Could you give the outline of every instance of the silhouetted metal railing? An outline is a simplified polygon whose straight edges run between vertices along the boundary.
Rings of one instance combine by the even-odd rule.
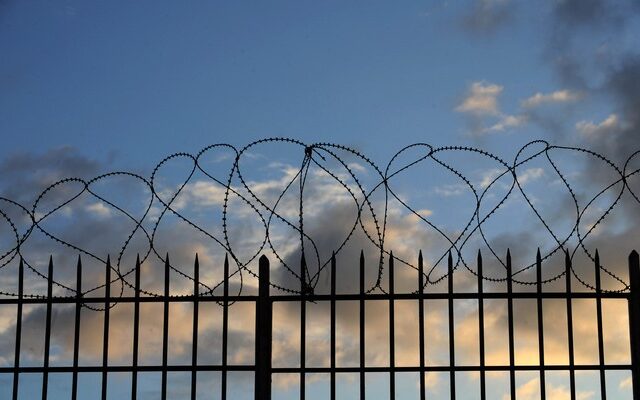
[[[568,371],[571,398],[576,399],[576,371],[595,371],[599,372],[601,400],[607,397],[605,372],[610,371],[631,371],[634,399],[640,399],[640,265],[638,253],[634,251],[629,255],[630,292],[608,292],[601,289],[599,257],[595,258],[595,292],[573,292],[571,286],[571,259],[567,256],[565,260],[565,292],[546,292],[542,290],[541,259],[538,252],[536,263],[537,286],[534,292],[513,292],[511,258],[507,253],[507,292],[488,292],[483,289],[482,258],[478,253],[477,293],[458,293],[453,291],[453,262],[450,254],[448,262],[447,292],[425,292],[422,253],[418,260],[418,290],[413,293],[396,293],[394,257],[389,258],[389,293],[366,293],[364,281],[365,261],[362,252],[359,263],[359,294],[336,294],[336,258],[332,257],[330,267],[330,294],[313,294],[301,279],[301,294],[270,295],[270,261],[263,255],[259,260],[259,295],[229,295],[229,262],[225,258],[223,295],[199,296],[199,261],[195,260],[193,296],[170,296],[170,265],[167,257],[165,261],[164,292],[162,296],[140,296],[140,260],[136,261],[134,295],[111,298],[111,262],[106,262],[104,297],[54,297],[52,292],[53,262],[49,260],[47,298],[24,297],[24,267],[22,261],[19,266],[17,298],[0,298],[1,305],[17,305],[14,366],[0,367],[0,374],[13,374],[12,400],[17,400],[21,375],[37,373],[42,374],[42,399],[48,399],[50,373],[70,373],[72,377],[71,399],[78,399],[78,373],[101,373],[101,398],[106,399],[109,373],[131,372],[131,400],[138,397],[138,374],[142,372],[161,372],[161,399],[167,398],[167,374],[171,372],[190,372],[191,399],[196,399],[197,373],[203,371],[219,371],[221,376],[220,398],[226,400],[228,393],[228,373],[236,371],[254,372],[255,400],[271,399],[273,374],[286,373],[300,374],[299,399],[306,399],[306,375],[312,373],[328,374],[330,381],[330,399],[336,399],[336,375],[342,373],[355,373],[359,375],[360,398],[365,400],[365,374],[375,372],[389,373],[389,399],[397,398],[396,373],[409,372],[419,373],[420,400],[426,399],[425,372],[444,372],[449,374],[451,399],[456,399],[456,372],[478,372],[480,377],[480,397],[486,400],[486,373],[493,371],[508,372],[511,398],[516,399],[516,371],[539,371],[540,399],[546,399],[545,373],[551,371]],[[300,302],[300,367],[272,367],[272,309],[275,302]],[[623,299],[628,301],[631,364],[606,364],[604,354],[602,303],[604,299]],[[253,302],[255,306],[255,359],[253,365],[230,365],[228,358],[229,307],[233,302]],[[306,365],[306,302],[330,302],[330,367],[311,367]],[[367,366],[365,362],[365,311],[368,300],[388,301],[389,305],[389,366]],[[539,355],[539,365],[518,365],[515,360],[513,299],[535,299],[537,306],[537,331]],[[395,304],[399,300],[413,300],[418,303],[419,333],[419,366],[396,366],[395,346]],[[479,365],[457,365],[455,359],[454,300],[478,300],[478,334]],[[501,299],[507,301],[509,365],[487,365],[485,355],[484,301],[488,299]],[[572,299],[593,299],[596,304],[598,359],[597,364],[576,364],[575,357]],[[545,363],[543,302],[547,299],[566,300],[568,348],[569,359],[567,364],[549,364]],[[359,304],[359,364],[353,368],[336,366],[336,303],[353,300]],[[425,332],[425,301],[446,300],[448,312],[449,365],[426,365],[424,348],[429,345]],[[131,365],[110,365],[108,361],[110,305],[112,301],[134,304]],[[103,358],[100,366],[79,366],[80,310],[85,304],[104,304]],[[222,307],[222,351],[220,364],[205,364],[198,361],[198,311],[200,302],[218,302]],[[170,303],[193,303],[193,333],[190,365],[173,365],[168,363]],[[73,361],[71,366],[51,366],[50,360],[52,308],[53,304],[75,304],[75,323],[73,343]],[[161,365],[139,365],[140,303],[159,303],[163,305],[162,354]],[[24,305],[42,305],[46,307],[44,358],[42,366],[20,366]],[[77,293],[82,293],[82,263],[78,260],[76,284]]]

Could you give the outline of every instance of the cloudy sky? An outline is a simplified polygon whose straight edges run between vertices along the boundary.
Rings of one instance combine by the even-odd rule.
[[[55,291],[62,296],[74,294],[75,260],[80,252],[86,268],[83,291],[100,296],[107,253],[123,275],[130,270],[138,253],[143,257],[143,289],[157,294],[161,289],[163,255],[171,253],[174,294],[190,294],[194,255],[198,253],[202,267],[202,290],[219,289],[225,252],[232,255],[231,291],[255,292],[255,255],[266,253],[273,260],[273,283],[283,288],[298,290],[299,258],[303,247],[309,262],[308,280],[318,293],[328,289],[327,258],[338,248],[340,292],[357,289],[355,262],[362,248],[367,256],[366,289],[385,290],[387,274],[378,267],[392,249],[398,260],[397,290],[415,291],[418,248],[424,251],[430,281],[445,275],[443,258],[454,245],[457,290],[473,290],[476,250],[486,255],[485,273],[491,278],[503,279],[506,248],[511,248],[518,280],[530,283],[535,277],[528,268],[540,246],[544,258],[544,279],[562,274],[562,253],[554,251],[562,243],[575,259],[573,282],[584,291],[594,282],[591,260],[597,247],[605,267],[603,286],[616,291],[626,288],[626,255],[635,246],[640,210],[637,150],[640,150],[640,6],[633,0],[516,0],[369,2],[0,1],[0,289],[6,295],[16,293],[17,246],[28,265],[26,278],[32,294],[43,294],[47,261],[50,253],[57,263]],[[295,364],[299,324],[295,306],[276,309],[274,364]],[[608,304],[607,360],[612,363],[628,363],[625,304]],[[398,363],[416,364],[416,304],[397,304]],[[367,364],[384,365],[388,361],[386,305],[368,305],[367,323],[371,328]],[[113,308],[110,359],[113,363],[128,363],[132,309],[127,304]],[[505,363],[505,303],[487,305],[487,361]],[[252,363],[252,309],[232,311],[233,362]],[[175,362],[188,362],[191,336],[189,306],[172,308],[170,353]],[[326,365],[326,305],[315,304],[308,323],[308,364]],[[54,309],[55,363],[69,363],[72,347],[73,309]],[[25,309],[25,363],[41,364],[43,309]],[[347,365],[357,359],[357,328],[348,304],[339,310],[339,361]],[[576,357],[590,364],[594,334],[594,303],[576,304],[576,330],[582,336]],[[102,314],[85,310],[82,347],[85,363],[101,360]],[[220,311],[211,307],[211,318],[203,318],[201,359],[219,363]],[[449,359],[433,348],[446,348],[447,315],[437,304],[427,313],[433,363]],[[0,307],[0,364],[12,365],[15,307]],[[535,325],[517,321],[517,359],[536,364]],[[459,337],[476,338],[475,303],[457,303]],[[550,331],[547,358],[566,364],[566,329]],[[599,399],[596,373],[578,375],[579,399]],[[536,374],[518,374],[518,399],[538,398]],[[297,377],[275,377],[275,394],[284,400],[297,397]],[[631,398],[627,374],[610,374],[610,398]],[[554,400],[567,397],[568,374],[549,376],[547,395]],[[415,399],[417,375],[398,376],[399,397]],[[474,340],[458,342],[460,363],[477,363],[477,345]],[[429,376],[427,386],[435,398],[448,398],[446,376]],[[508,376],[497,374],[491,380],[491,399],[508,396]],[[309,377],[310,396],[326,397],[327,377]],[[113,376],[109,390],[114,399],[126,392],[129,376]],[[69,377],[51,381],[52,398],[67,398]],[[141,395],[155,399],[158,376],[141,379]],[[476,374],[460,374],[461,390],[471,393],[479,386]],[[173,397],[182,399],[189,376],[172,376]],[[155,360],[159,343],[151,339],[140,349],[149,364]],[[347,376],[339,385],[346,399],[357,395],[357,383]],[[23,399],[39,391],[38,376],[25,377]],[[383,394],[386,377],[371,376],[372,399]],[[241,384],[247,377],[232,377],[234,399],[251,391]],[[149,337],[157,336],[163,321],[151,318],[144,321]],[[80,388],[89,394],[100,376],[83,376]],[[259,138],[288,137],[300,142],[272,141],[243,148]],[[203,393],[218,384],[219,376],[202,376]],[[566,315],[545,312],[553,327],[566,323]],[[243,149],[228,186],[232,189],[225,203],[225,186],[237,155]],[[318,145],[308,158],[304,147],[314,143],[336,143],[347,147]],[[525,301],[515,306],[523,316],[536,308]],[[300,241],[300,197],[304,204],[304,235]],[[0,385],[0,399],[10,395],[10,385]],[[441,147],[464,146],[485,150],[496,157],[467,149]],[[129,291],[119,280],[111,292]],[[503,291],[502,284],[486,283],[489,288]],[[544,142],[561,147],[545,152]],[[0,382],[10,382],[11,376],[0,376]]]

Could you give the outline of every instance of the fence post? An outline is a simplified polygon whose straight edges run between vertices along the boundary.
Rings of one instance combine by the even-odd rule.
[[[638,342],[640,339],[640,261],[638,252],[634,250],[629,256],[629,278],[630,284],[629,307],[630,346],[631,350],[632,370],[633,394],[633,399],[640,399],[640,343]]]
[[[255,362],[256,366],[255,377],[255,400],[271,400],[271,394],[272,336],[272,304],[269,296],[270,276],[270,267],[268,258],[264,255],[259,258],[259,294],[256,306],[255,347]]]

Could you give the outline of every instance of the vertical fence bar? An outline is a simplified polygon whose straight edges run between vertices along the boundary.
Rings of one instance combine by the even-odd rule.
[[[447,263],[448,274],[447,276],[448,298],[448,315],[449,313],[448,322],[449,344],[450,389],[450,396],[452,400],[456,400],[456,394],[455,369],[454,371],[455,363],[455,341],[454,310],[453,287],[453,261],[451,251],[449,251]]]
[[[198,353],[198,327],[199,305],[199,260],[197,252],[196,254],[194,264],[193,294],[193,310],[192,333],[192,346],[191,379],[191,400],[196,400],[197,394],[197,375]]]
[[[18,297],[16,323],[16,334],[14,354],[14,373],[13,377],[12,400],[18,400],[19,378],[20,354],[21,348],[22,315],[23,311],[24,282],[24,262],[22,258],[20,258],[18,273]]]
[[[391,252],[389,256],[389,292],[390,296],[389,303],[389,361],[391,370],[389,379],[390,385],[389,384],[390,394],[390,399],[395,400],[395,317],[394,284],[395,286],[394,277],[394,263],[393,252]]]
[[[228,300],[229,292],[229,265],[228,254],[225,254],[223,273],[224,280],[223,283],[223,315],[222,338],[222,360],[221,383],[221,400],[226,400],[227,394],[227,375],[228,353],[228,312],[229,304]],[[253,361],[257,363],[257,359]],[[256,307],[256,314],[258,311]]]
[[[546,400],[546,382],[545,365],[544,342],[543,308],[542,293],[542,284],[541,257],[540,250],[538,247],[536,257],[536,281],[537,303],[537,320],[539,356],[540,371],[539,375],[540,387],[540,396],[541,400]]]
[[[640,399],[640,345],[638,342],[640,338],[640,258],[638,252],[634,250],[629,254],[629,269],[630,291],[628,307],[629,313],[630,338],[632,367],[633,399]]]
[[[330,318],[331,330],[330,335],[331,355],[330,364],[331,362],[330,384],[331,400],[335,400],[336,396],[336,374],[335,370],[336,366],[336,298],[335,300],[336,292],[336,264],[335,253],[333,251],[330,265],[331,273],[331,285]]]
[[[515,366],[514,345],[514,330],[513,307],[513,276],[511,255],[509,249],[507,249],[506,261],[507,277],[507,289],[508,297],[507,301],[508,311],[508,329],[509,351],[509,360],[510,368],[509,372],[510,376],[510,391],[512,400],[516,398]]]
[[[301,257],[300,280],[300,292],[301,290],[300,299],[300,372],[299,377],[300,381],[299,388],[299,400],[305,400],[306,392],[306,375],[305,371],[306,363],[306,300],[307,286],[305,282],[307,267],[304,252]]]
[[[46,400],[48,395],[48,386],[50,353],[51,331],[52,300],[53,292],[52,294],[53,276],[53,265],[52,256],[50,256],[48,267],[47,286],[46,316],[45,326],[44,349],[43,369],[44,368],[42,380],[42,400]]]
[[[419,284],[418,291],[419,295],[418,302],[419,334],[419,348],[420,376],[420,400],[426,400],[425,373],[425,354],[424,309],[424,301],[423,297],[424,293],[424,274],[423,257],[420,249],[418,257],[418,286]]]
[[[73,361],[72,384],[72,400],[77,400],[78,376],[79,344],[80,336],[80,331],[81,311],[82,305],[81,301],[82,297],[82,265],[80,256],[78,256],[76,280],[76,291],[75,314],[74,336],[73,349]]]
[[[111,274],[111,267],[110,258],[108,255],[105,270],[105,297],[104,308],[103,341],[102,377],[102,400],[107,400],[107,391],[108,377],[107,373],[108,359],[108,355],[110,312],[110,296]]]
[[[170,267],[169,256],[167,252],[165,259],[164,270],[164,287],[163,310],[163,332],[162,341],[163,345],[162,356],[161,389],[161,399],[166,400],[167,394],[167,377],[168,373],[167,369],[168,363],[168,344],[169,316],[169,304],[170,282]]]
[[[485,336],[484,319],[483,270],[483,262],[480,250],[479,249],[477,257],[477,280],[478,302],[479,339],[480,383],[480,394],[481,400],[486,400],[486,395],[485,356]]]
[[[139,255],[137,255],[134,274],[134,314],[132,346],[133,346],[132,353],[132,375],[131,398],[133,400],[137,400],[137,388],[138,366],[138,357],[139,331],[140,297],[140,273],[141,268]]]
[[[360,296],[359,305],[359,346],[360,344],[359,363],[360,397],[361,400],[365,400],[365,374],[364,370],[365,364],[365,264],[363,251],[361,251],[359,265],[359,292]]]
[[[570,392],[571,400],[576,400],[575,377],[575,367],[573,331],[572,305],[571,294],[571,276],[572,272],[571,260],[568,252],[565,250],[565,278],[566,288],[567,320],[568,347],[569,359]]]
[[[602,315],[602,300],[601,296],[602,292],[601,286],[600,263],[599,253],[596,251],[594,264],[595,268],[596,305],[598,340],[598,353],[600,381],[600,396],[601,400],[606,400],[606,379],[604,365],[605,367],[604,350],[603,328]]]
[[[256,366],[255,383],[255,400],[271,400],[271,394],[272,332],[272,304],[269,295],[270,278],[269,261],[264,255],[259,258],[259,295],[258,302],[256,306],[256,335],[255,342],[256,346],[255,359]]]

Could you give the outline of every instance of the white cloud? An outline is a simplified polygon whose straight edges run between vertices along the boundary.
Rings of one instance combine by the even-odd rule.
[[[446,197],[457,196],[464,194],[466,191],[470,191],[469,187],[465,184],[448,184],[446,185],[439,186],[434,189],[436,194]]]
[[[506,169],[495,168],[484,171],[481,176],[480,185],[481,188],[486,189],[490,184],[497,185],[501,183],[502,179],[507,179],[505,176],[511,179],[512,173],[508,172],[498,179],[495,183],[494,180],[504,173]],[[545,172],[542,168],[529,168],[521,172],[517,172],[517,178],[521,185],[524,185],[543,176]]]
[[[482,81],[478,82],[474,82],[471,86],[466,97],[460,105],[456,107],[456,111],[466,113],[470,113],[476,115],[495,115],[499,114],[499,110],[497,102],[497,98],[503,90],[503,86],[498,85]]]
[[[468,91],[467,95],[460,105],[456,106],[456,111],[467,114],[471,117],[472,123],[472,134],[479,135],[502,132],[521,126],[527,122],[528,118],[526,114],[512,115],[504,113],[499,109],[498,98],[503,90],[503,86],[482,81],[472,83]],[[486,118],[495,119],[491,124],[487,124],[488,121],[482,121]]]
[[[559,90],[550,93],[544,94],[539,92],[528,98],[522,101],[522,107],[527,108],[534,108],[544,104],[560,103],[564,103],[573,102],[580,100],[584,95],[581,93],[568,90]]]
[[[348,167],[354,171],[365,173],[367,172],[367,168],[362,165],[358,163],[354,162],[347,164]]]
[[[632,381],[632,377],[630,376],[625,379],[621,381],[620,380],[619,387],[621,389],[631,389],[633,384]]]
[[[518,180],[522,186],[523,185],[526,184],[543,176],[545,171],[541,168],[529,168],[522,172],[517,174]]]
[[[496,169],[491,169],[484,172],[481,179],[480,186],[481,188],[485,189],[499,176],[504,172],[504,170],[495,168]]]
[[[534,378],[519,386],[516,390],[516,397],[520,400],[532,400],[540,398],[540,382],[538,378]],[[564,386],[549,385],[546,390],[547,399],[554,400],[566,399],[570,398],[570,393],[568,387]],[[578,400],[587,400],[593,398],[595,394],[593,391],[577,391],[576,395]],[[509,399],[510,395],[504,394],[503,400]]]
[[[493,125],[485,129],[481,132],[491,133],[492,132],[502,132],[506,130],[518,127],[524,124],[528,119],[526,115],[501,115],[500,120]]]
[[[576,128],[580,134],[586,138],[590,139],[594,139],[614,132],[620,128],[620,122],[619,117],[615,114],[610,114],[606,119],[601,122],[597,124],[591,121],[581,121],[576,124]]]
[[[111,214],[111,209],[106,206],[102,203],[97,202],[86,206],[86,210],[93,214],[94,214],[99,217],[104,217],[102,218],[109,217]]]

